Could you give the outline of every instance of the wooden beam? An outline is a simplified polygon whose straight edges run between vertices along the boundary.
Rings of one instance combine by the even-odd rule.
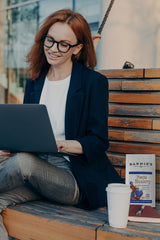
[[[77,215],[77,219],[73,217],[75,214],[67,219],[66,215],[64,213],[62,209],[62,216],[59,212],[59,217],[57,217],[57,212],[53,212],[47,215],[49,208],[46,208],[46,212],[38,212],[36,208],[36,203],[35,208],[29,209],[26,211],[21,211],[21,209],[17,207],[14,207],[18,209],[16,210],[8,208],[3,212],[4,224],[10,236],[18,239],[25,240],[31,239],[38,240],[58,240],[62,239],[69,240],[95,240],[95,229],[97,228],[97,224],[92,224],[85,222],[85,217],[83,223],[83,218],[78,220],[78,210],[76,214]],[[52,208],[49,210],[52,211]],[[23,209],[23,204],[22,207]]]
[[[148,80],[144,79],[143,80],[139,80],[135,79],[137,80],[126,80],[122,81],[122,90],[133,91],[159,91],[160,89],[160,83],[159,79],[152,79]],[[112,84],[113,86],[113,83]]]
[[[131,223],[128,223],[128,225],[126,229],[119,229],[113,228],[111,231],[111,228],[106,224],[102,227],[97,229],[97,240],[150,240],[148,239],[156,240],[160,239],[160,235],[158,232],[154,233],[151,232],[150,227],[147,231],[147,228],[148,224],[142,224],[144,223],[139,224],[139,227],[141,227],[141,229],[137,229],[137,225],[134,227],[135,224]],[[158,230],[158,225],[157,228],[157,232]],[[144,225],[146,225],[145,227],[144,229]]]
[[[109,129],[109,140],[115,140],[129,142],[134,142],[151,143],[160,143],[160,131],[141,130],[136,130],[122,129]],[[159,146],[160,148],[160,145]]]
[[[125,163],[126,159],[125,153],[124,155],[120,154],[122,155],[110,152],[107,152],[107,155],[112,164],[115,166],[125,167]]]
[[[146,105],[126,104],[125,105],[114,103],[110,103],[109,106],[109,113],[110,115],[125,116],[138,117],[136,116],[141,117],[158,117],[156,118],[160,117],[160,105],[156,105],[151,107],[150,105],[144,104]]]
[[[155,155],[160,157],[160,148],[159,144],[152,144],[145,143],[147,144],[139,143],[121,142],[115,141],[117,142],[111,141],[110,142],[110,143],[108,151],[111,152],[117,153],[130,154],[155,154]]]
[[[156,240],[160,239],[160,237],[159,224],[150,224],[142,223],[128,222],[127,227],[122,229],[110,227],[108,224],[108,220],[103,226],[97,228],[97,240],[150,240],[148,239]],[[159,214],[160,212],[160,205],[158,202],[156,205],[156,210]]]
[[[118,167],[125,168],[126,154],[117,153],[113,152],[107,152],[107,155],[112,164],[116,167]],[[159,170],[160,172],[160,157],[156,156],[156,169],[158,174],[160,175]]]
[[[135,92],[137,93],[128,92],[130,93],[120,92],[110,92],[109,95],[109,102],[112,103],[125,103],[146,104],[160,104],[160,93],[156,93],[152,92],[146,93],[141,92],[139,93]]]
[[[121,87],[122,84],[122,81],[121,80],[113,79],[111,80],[110,78],[108,82],[109,86],[109,91],[114,90],[121,90],[122,89],[122,85]]]
[[[155,120],[143,118],[126,117],[115,117],[109,116],[108,121],[108,126],[111,127],[126,128],[130,129],[129,128],[152,129],[153,121],[154,121],[154,127],[153,129],[160,129],[160,120]]]
[[[106,76],[110,78],[124,78],[122,77],[129,78],[143,78],[144,74],[144,70],[142,69],[121,69],[117,70],[100,70],[99,72]]]
[[[109,88],[110,92],[112,90],[120,91],[118,90],[129,91],[138,91],[136,92],[143,91],[141,92],[148,91],[159,91],[160,89],[160,80],[158,79],[142,79],[144,80],[138,79],[132,79],[128,80],[124,79],[110,79],[108,80],[109,84]]]
[[[160,68],[156,68],[154,69],[145,69],[145,75],[144,73],[145,78],[160,78]]]
[[[153,129],[156,130],[160,130],[160,119],[153,119]]]

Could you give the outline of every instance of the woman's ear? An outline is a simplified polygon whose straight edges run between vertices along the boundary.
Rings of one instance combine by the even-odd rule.
[[[77,55],[81,50],[83,48],[83,44],[82,43],[78,45],[77,45],[74,50],[73,53],[73,55]]]

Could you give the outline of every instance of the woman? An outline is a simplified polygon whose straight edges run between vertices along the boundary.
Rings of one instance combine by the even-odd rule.
[[[85,208],[92,209],[106,205],[106,196],[105,189],[109,182],[123,182],[108,159],[105,152],[108,146],[107,124],[108,110],[107,102],[108,98],[107,92],[108,88],[106,77],[93,70],[96,64],[96,58],[89,26],[85,19],[79,14],[69,10],[60,10],[49,16],[41,27],[37,34],[32,48],[27,57],[27,60],[30,66],[29,71],[31,79],[27,81],[24,99],[24,104],[28,103],[45,104],[47,107],[51,123],[56,139],[58,150],[61,152],[65,151],[72,155],[68,157],[52,156],[48,154],[43,154],[36,155],[28,153],[19,153],[10,158],[0,166],[0,206],[2,210],[9,205],[32,200],[38,199],[42,196],[58,203],[81,206]]]

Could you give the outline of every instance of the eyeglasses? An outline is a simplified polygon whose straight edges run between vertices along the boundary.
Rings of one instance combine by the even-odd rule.
[[[73,45],[70,44],[64,41],[55,41],[52,37],[47,35],[43,35],[42,37],[43,43],[45,47],[49,48],[54,47],[52,46],[56,43],[57,44],[57,48],[59,52],[66,53],[70,50],[70,48],[77,46],[81,43],[78,42],[77,44]]]

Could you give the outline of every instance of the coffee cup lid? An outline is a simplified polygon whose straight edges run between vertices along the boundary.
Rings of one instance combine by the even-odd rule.
[[[131,190],[130,185],[117,183],[118,184],[114,183],[112,184],[108,184],[107,188],[106,186],[106,191],[115,192],[131,192]]]

